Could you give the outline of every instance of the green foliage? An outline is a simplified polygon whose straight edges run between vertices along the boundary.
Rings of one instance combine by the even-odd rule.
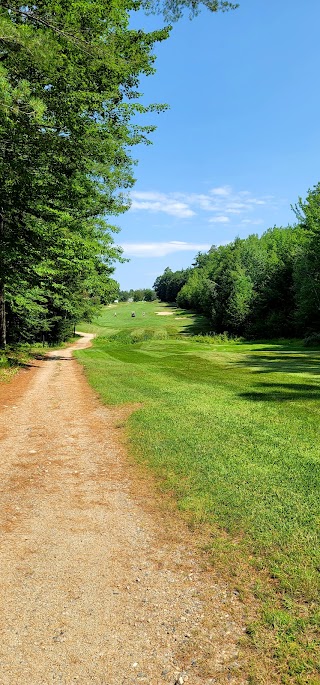
[[[309,192],[305,201],[300,200],[295,208],[296,216],[300,225],[304,232],[304,242],[296,260],[294,272],[294,278],[297,308],[295,314],[299,329],[310,332],[314,331],[320,333],[320,182]]]
[[[157,296],[154,290],[150,288],[148,288],[144,290],[144,299],[145,301],[150,302],[155,301],[157,298]]]
[[[192,268],[183,272],[183,281],[180,271],[174,273],[168,268],[156,279],[155,287],[162,301],[172,301],[172,295],[183,282],[175,297],[178,305],[206,315],[210,319],[212,329],[218,332],[226,331],[230,333],[255,338],[300,335],[320,330],[320,217],[319,208],[320,184],[308,196],[306,203],[300,202],[296,211],[299,223],[293,227],[268,229],[261,237],[251,235],[245,239],[237,238],[227,245],[218,247],[213,246],[207,254],[199,254]],[[170,289],[172,283],[176,284],[176,290]]]
[[[105,304],[118,294],[116,285],[110,281],[115,261],[121,259],[121,250],[113,246],[112,233],[117,230],[100,217],[118,215],[129,207],[127,191],[133,183],[131,147],[139,143],[148,143],[153,126],[135,124],[134,115],[164,109],[163,105],[144,105],[140,102],[139,83],[140,76],[154,73],[153,45],[168,38],[170,27],[151,32],[130,28],[130,15],[148,4],[138,0],[70,0],[66,2],[38,0],[30,6],[12,0],[0,7],[0,346],[5,346],[7,323],[9,340],[30,339],[48,331],[51,338],[64,336],[75,320],[92,315],[100,301]],[[178,17],[189,4],[183,0],[167,0],[156,9]],[[231,9],[231,3],[220,0],[204,1],[211,11]],[[199,5],[197,1],[190,6],[194,12]]]
[[[240,337],[234,336],[226,332],[220,333],[222,334],[209,333],[194,335],[192,337],[192,342],[195,342],[203,344],[208,345],[224,344],[231,341],[236,342],[243,342],[243,339]]]
[[[100,302],[107,302],[117,294],[117,286],[110,281],[114,261],[121,258],[121,250],[113,245],[112,232],[117,230],[100,217],[110,214],[116,215],[128,208],[125,192],[133,183],[130,147],[146,140],[151,128],[131,124],[133,114],[161,108],[156,106],[144,107],[139,101],[138,82],[141,74],[150,74],[154,71],[152,49],[155,42],[168,38],[168,28],[151,33],[128,29],[129,11],[139,8],[135,3],[75,0],[65,3],[41,0],[30,7],[11,1],[10,10],[5,6],[0,9],[0,209],[1,215],[0,248],[0,296],[2,345],[5,337],[4,309],[1,304],[5,297],[9,340],[30,339],[46,331],[52,339],[64,337],[77,319],[90,316]]]
[[[136,289],[138,290],[131,289],[128,291],[120,291],[119,294],[119,298],[118,298],[120,302],[126,302],[130,299],[134,301],[134,302],[138,302],[142,301],[151,302],[157,299],[157,296],[154,290],[149,288],[145,289]]]
[[[144,0],[143,5],[150,12],[162,12],[167,20],[171,21],[175,21],[183,16],[185,9],[189,10],[189,14],[192,19],[200,10],[201,5],[205,6],[208,9],[213,12],[221,11],[224,12],[236,9],[239,7],[239,3],[233,3],[227,0],[202,0],[202,2],[198,2],[193,0],[164,0],[164,2],[160,2],[159,0]]]
[[[320,333],[311,333],[304,338],[303,343],[305,347],[320,347]]]
[[[188,277],[189,269],[185,270],[174,272],[168,267],[164,271],[163,275],[158,277],[155,282],[153,287],[155,291],[157,296],[161,301],[170,302],[175,302],[178,294],[180,290],[186,282]]]

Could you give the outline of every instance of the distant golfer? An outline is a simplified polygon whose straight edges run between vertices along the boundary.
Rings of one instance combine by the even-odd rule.
[[[135,317],[136,316],[135,312],[132,312],[131,315],[131,317]]]

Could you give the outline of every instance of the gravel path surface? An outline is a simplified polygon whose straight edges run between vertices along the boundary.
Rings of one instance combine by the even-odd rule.
[[[70,348],[51,353],[45,360],[36,361],[33,368],[20,372],[14,380],[0,389],[0,473],[1,495],[0,525],[1,541],[0,575],[2,588],[1,595],[0,685],[140,685],[235,683],[245,682],[237,666],[237,642],[243,631],[242,607],[235,594],[225,584],[214,581],[192,544],[192,535],[184,524],[173,520],[169,513],[152,511],[152,483],[139,478],[134,467],[126,458],[117,427],[129,412],[129,408],[110,408],[102,406],[86,382],[82,370],[72,356],[72,349],[88,346],[92,336],[83,334],[83,339]]]

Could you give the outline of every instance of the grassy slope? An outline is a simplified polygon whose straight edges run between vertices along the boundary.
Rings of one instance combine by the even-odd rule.
[[[273,637],[273,653],[283,683],[317,683],[315,634],[317,619],[316,603],[319,598],[319,460],[319,370],[320,352],[303,350],[298,344],[251,344],[237,343],[215,344],[186,337],[175,339],[181,323],[185,333],[194,331],[202,322],[192,322],[192,317],[159,316],[154,313],[162,308],[157,304],[118,305],[116,318],[113,309],[106,309],[95,330],[106,337],[97,340],[93,348],[78,354],[87,371],[89,379],[104,401],[110,403],[143,402],[143,407],[132,416],[129,423],[130,444],[135,457],[149,464],[159,476],[164,487],[174,492],[180,507],[191,514],[194,520],[208,522],[216,532],[212,548],[215,557],[223,541],[226,565],[235,540],[243,558],[251,556],[254,569],[267,569],[272,581],[258,586],[257,593],[265,603],[262,623],[250,631],[259,645],[259,630],[268,628]],[[131,308],[137,312],[136,319],[130,319]]]

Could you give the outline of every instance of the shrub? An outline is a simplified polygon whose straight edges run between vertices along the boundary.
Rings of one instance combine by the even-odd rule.
[[[213,333],[215,332],[211,332],[206,334],[200,334],[192,336],[192,340],[199,343],[206,344],[221,344],[231,342],[242,342],[243,340],[241,337],[235,336],[226,332],[219,334]]]
[[[304,338],[303,343],[305,347],[320,347],[320,333],[318,333],[314,332],[309,334]]]

